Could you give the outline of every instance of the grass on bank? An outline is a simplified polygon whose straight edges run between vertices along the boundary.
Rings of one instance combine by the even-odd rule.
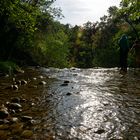
[[[0,72],[3,73],[7,74],[12,75],[13,73],[20,72],[22,71],[20,67],[15,63],[11,61],[0,61]]]

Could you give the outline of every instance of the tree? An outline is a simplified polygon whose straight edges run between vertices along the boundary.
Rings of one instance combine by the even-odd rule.
[[[139,24],[140,20],[140,13],[139,9],[140,5],[140,1],[138,0],[122,0],[120,5],[121,7],[121,8],[118,12],[119,17],[125,20],[132,28],[137,38],[139,38],[139,33],[136,28],[138,27],[135,27]]]

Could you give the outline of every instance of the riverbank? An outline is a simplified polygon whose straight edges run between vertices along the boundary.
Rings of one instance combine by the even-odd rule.
[[[38,139],[42,138],[40,130],[44,127],[40,128],[42,122],[40,121],[42,117],[47,116],[47,112],[48,108],[46,103],[46,108],[42,108],[42,101],[43,96],[48,96],[47,91],[47,89],[52,80],[47,77],[47,76],[42,74],[38,69],[30,67],[31,68],[28,68],[24,69],[24,73],[19,73],[9,76],[11,75],[5,75],[0,77],[0,139],[5,140],[11,140],[34,139]],[[51,138],[50,134],[48,133],[46,137]]]

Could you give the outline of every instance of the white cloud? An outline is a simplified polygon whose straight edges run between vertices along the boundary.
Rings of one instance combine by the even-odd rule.
[[[60,21],[63,23],[69,23],[73,25],[77,24],[78,25],[82,25],[82,24],[87,22],[88,21],[94,22],[99,21],[100,17],[101,17],[106,14],[107,14],[107,9],[111,6],[118,6],[120,2],[120,0],[55,0],[57,1],[53,4],[57,7],[60,7],[62,10],[62,14],[66,17]]]

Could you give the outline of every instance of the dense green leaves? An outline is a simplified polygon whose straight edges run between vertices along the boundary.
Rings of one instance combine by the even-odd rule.
[[[58,67],[62,68],[63,67],[75,66],[76,67],[84,67],[84,68],[96,66],[109,67],[114,67],[119,66],[119,50],[118,41],[120,37],[123,33],[127,34],[129,39],[129,46],[132,47],[134,40],[140,36],[140,9],[139,11],[140,4],[140,0],[122,0],[119,8],[113,6],[108,9],[108,14],[100,18],[100,22],[89,22],[89,21],[82,26],[78,26],[72,27],[70,24],[64,25],[54,20],[54,16],[61,17],[61,10],[54,8],[51,5],[56,1],[54,0],[2,0],[0,2],[0,43],[1,41],[0,50],[0,60],[11,60],[23,65],[23,64],[36,65],[40,65]],[[129,53],[129,65],[134,67],[134,55]]]

